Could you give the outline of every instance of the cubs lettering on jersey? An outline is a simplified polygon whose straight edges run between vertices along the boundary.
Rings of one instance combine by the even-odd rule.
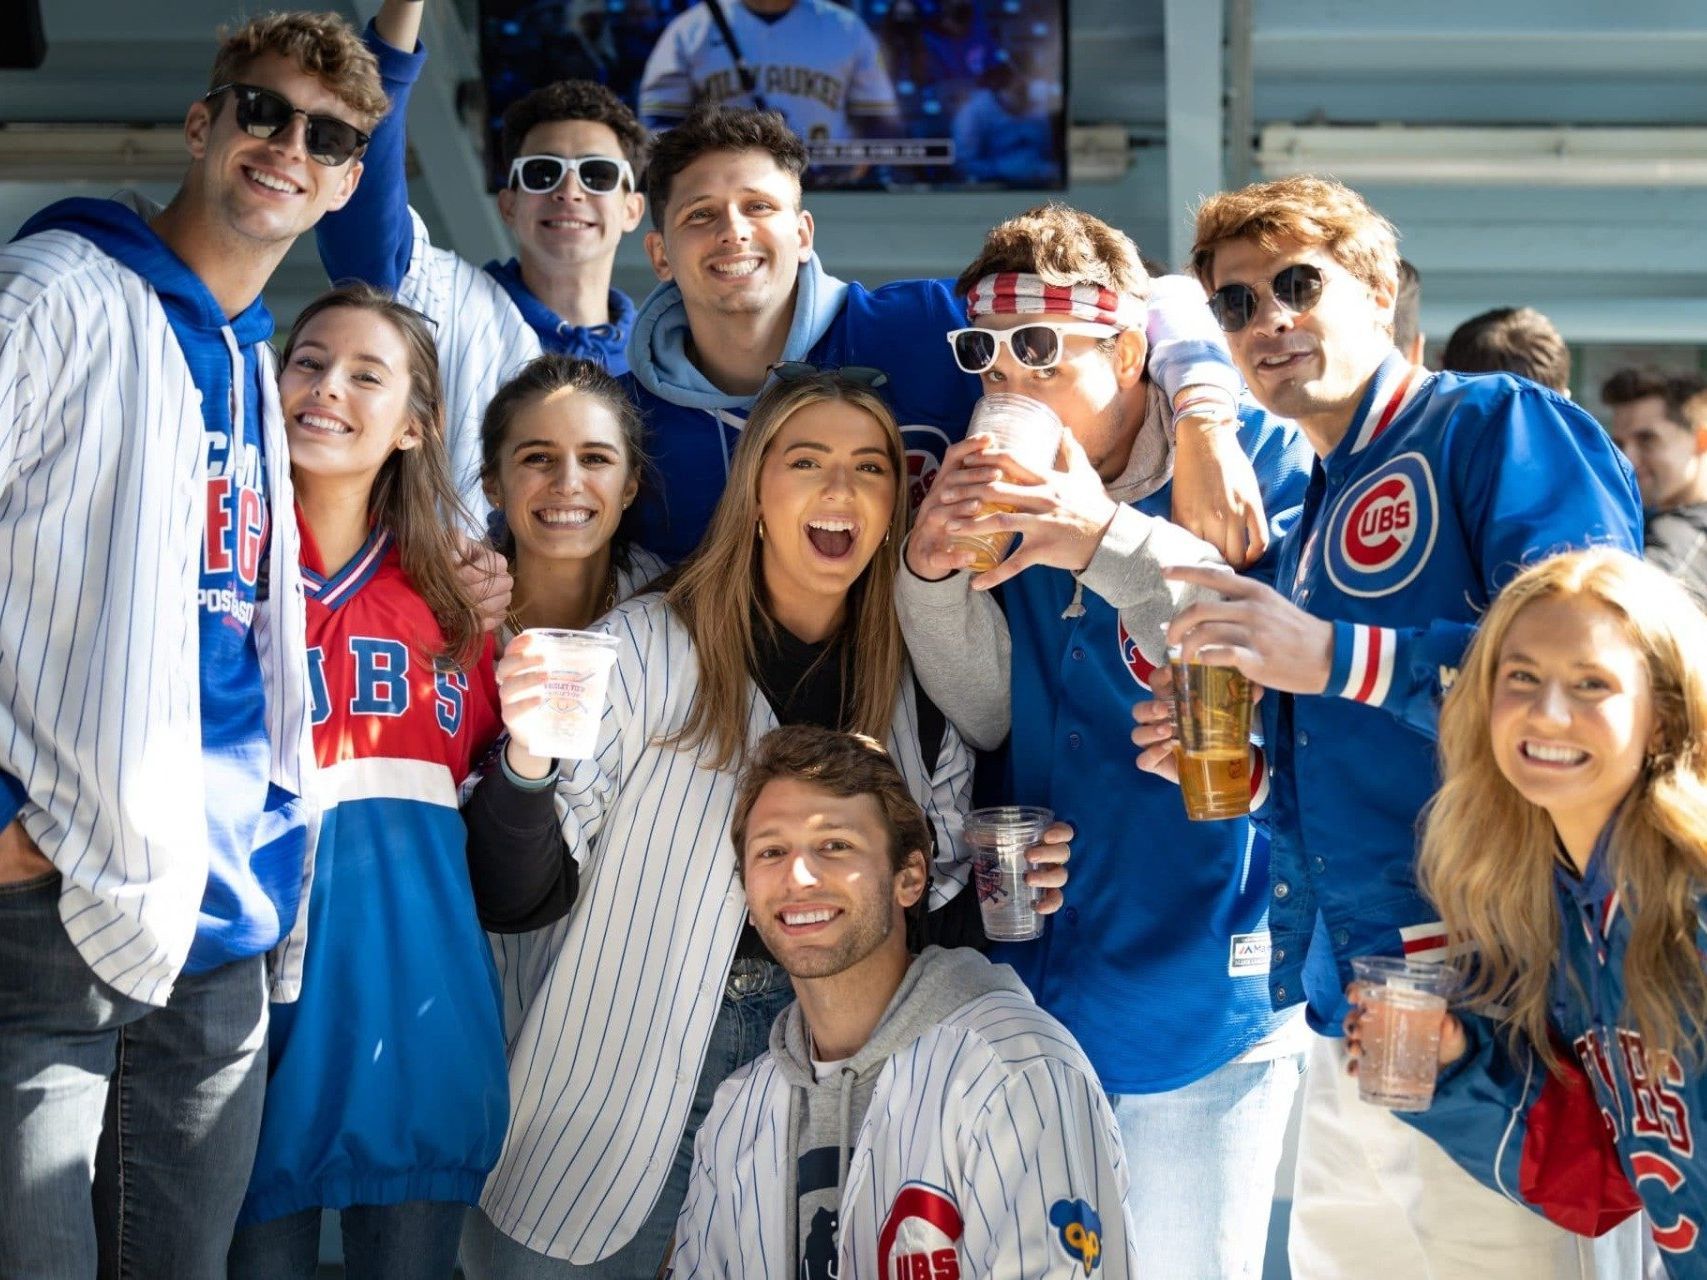
[[[896,1195],[882,1223],[877,1242],[878,1273],[882,1280],[961,1280],[958,1246],[964,1232],[964,1221],[954,1198],[944,1189],[914,1182],[905,1184]]]
[[[1371,597],[1390,594],[1406,586],[1424,570],[1438,533],[1439,503],[1429,462],[1420,452],[1402,454],[1350,489],[1339,501],[1328,519],[1327,568],[1333,583],[1348,595]]]

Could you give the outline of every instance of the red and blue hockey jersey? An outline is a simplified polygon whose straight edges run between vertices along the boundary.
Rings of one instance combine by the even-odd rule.
[[[445,642],[432,612],[406,577],[390,534],[378,528],[345,567],[325,574],[310,533],[303,528],[303,558],[315,744],[326,809],[312,868],[307,949],[300,1002],[271,1008],[268,1090],[259,1149],[241,1222],[263,1221],[308,1208],[425,1200],[474,1201],[501,1148],[507,1120],[507,1077],[497,978],[470,885],[457,788],[499,732],[491,643],[467,673],[434,660]]]
[[[1686,1058],[1661,1073],[1651,1070],[1625,1006],[1623,972],[1632,926],[1615,887],[1604,836],[1581,880],[1561,867],[1556,872],[1556,899],[1561,918],[1561,951],[1554,974],[1551,1022],[1567,1058],[1575,1057],[1593,1092],[1585,1097],[1579,1074],[1551,1077],[1526,1048],[1516,1050],[1484,1020],[1466,1019],[1472,1050],[1442,1073],[1431,1109],[1401,1117],[1440,1143],[1462,1166],[1486,1185],[1582,1234],[1599,1234],[1642,1206],[1669,1275],[1679,1280],[1707,1280],[1707,1151],[1697,1146],[1693,1119],[1707,1108],[1707,1064]],[[1697,945],[1707,947],[1707,931],[1698,927]]]
[[[1413,880],[1417,817],[1436,788],[1435,731],[1439,699],[1454,677],[1477,620],[1504,584],[1531,562],[1564,550],[1604,544],[1641,554],[1641,508],[1631,469],[1596,420],[1564,396],[1509,374],[1467,376],[1416,369],[1393,351],[1378,369],[1341,443],[1314,467],[1298,523],[1282,542],[1276,588],[1309,613],[1335,623],[1333,668],[1323,696],[1270,696],[1260,703],[1271,770],[1270,802],[1258,819],[1270,831],[1270,994],[1277,1008],[1308,998],[1311,1022],[1319,1029],[1338,1028],[1352,955],[1381,954],[1444,957],[1445,935]]]

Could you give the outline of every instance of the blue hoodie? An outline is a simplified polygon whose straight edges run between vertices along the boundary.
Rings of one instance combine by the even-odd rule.
[[[55,203],[29,219],[17,238],[55,229],[76,233],[148,281],[159,299],[200,394],[206,443],[207,526],[199,588],[201,717],[210,861],[198,926],[184,972],[197,973],[270,950],[289,932],[300,900],[307,830],[299,799],[270,784],[264,682],[252,623],[270,529],[261,426],[263,368],[257,352],[273,332],[272,318],[259,298],[229,320],[202,280],[158,237],[136,210],[116,200],[77,198]]]

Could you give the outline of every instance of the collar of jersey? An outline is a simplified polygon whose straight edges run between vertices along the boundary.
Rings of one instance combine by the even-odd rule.
[[[1385,432],[1415,397],[1428,378],[1427,370],[1409,363],[1395,349],[1381,362],[1370,382],[1342,440],[1330,456],[1330,469],[1349,464],[1349,460],[1362,452]]]
[[[355,596],[381,565],[393,540],[388,530],[376,527],[355,555],[341,568],[329,576],[324,576],[306,563],[301,567],[307,597],[330,609],[335,609]]]

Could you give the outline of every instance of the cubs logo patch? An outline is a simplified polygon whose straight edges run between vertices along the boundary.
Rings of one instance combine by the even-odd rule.
[[[1087,1276],[1100,1267],[1102,1229],[1099,1215],[1091,1205],[1080,1199],[1063,1199],[1054,1203],[1049,1210],[1049,1222],[1057,1229],[1057,1240],[1069,1258],[1083,1268],[1083,1273]]]
[[[962,1273],[958,1246],[964,1230],[963,1218],[954,1199],[942,1189],[917,1181],[904,1184],[899,1190],[882,1225],[878,1239],[879,1280],[960,1280]]]
[[[1365,598],[1383,596],[1403,588],[1416,578],[1431,555],[1438,529],[1438,499],[1429,463],[1420,453],[1410,452],[1397,456],[1350,489],[1337,504],[1327,526],[1325,562],[1331,580],[1344,594]]]
[[[900,429],[906,448],[905,458],[910,508],[915,513],[933,486],[941,468],[941,460],[950,442],[946,434],[936,427],[913,423]]]
[[[1151,689],[1151,678],[1156,668],[1144,656],[1135,640],[1116,614],[1118,641],[1123,662],[1139,686],[1147,691]]]

